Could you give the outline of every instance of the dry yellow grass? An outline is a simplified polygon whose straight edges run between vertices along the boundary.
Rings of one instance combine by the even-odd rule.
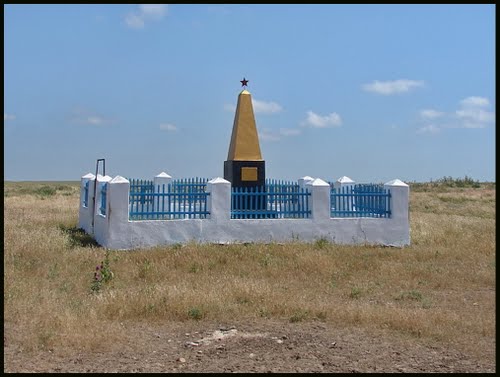
[[[234,319],[277,318],[292,322],[315,320],[324,321],[339,327],[360,327],[386,330],[423,341],[453,344],[472,354],[495,348],[495,189],[454,189],[446,191],[411,192],[411,246],[403,249],[367,246],[339,246],[320,241],[313,244],[293,243],[288,244],[202,245],[191,244],[132,251],[110,251],[108,255],[114,278],[97,293],[90,289],[96,266],[105,259],[106,249],[79,242],[76,230],[78,207],[78,184],[44,184],[54,190],[42,189],[43,185],[5,183],[4,236],[4,328],[15,329],[16,340],[25,351],[52,348],[103,349],[125,337],[125,322],[210,320],[229,321]]]

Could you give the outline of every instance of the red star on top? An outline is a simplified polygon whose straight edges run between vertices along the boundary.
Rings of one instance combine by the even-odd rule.
[[[244,77],[242,81],[241,79],[240,82],[243,84],[241,85],[246,87],[249,80],[246,80]]]

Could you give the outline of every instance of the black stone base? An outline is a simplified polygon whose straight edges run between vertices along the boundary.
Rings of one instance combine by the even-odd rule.
[[[265,161],[240,161],[230,160],[224,162],[224,178],[232,183],[232,188],[239,188],[244,187],[259,188],[259,192],[265,189]],[[259,196],[258,198],[252,197],[248,197],[241,201],[233,200],[232,206],[233,210],[265,210],[267,201],[265,196]],[[242,175],[242,168],[251,168],[244,172]]]
[[[230,160],[224,162],[224,179],[230,181],[233,187],[261,187],[265,186],[265,161],[242,161]],[[257,168],[256,180],[245,180],[245,177],[242,177],[242,168]]]

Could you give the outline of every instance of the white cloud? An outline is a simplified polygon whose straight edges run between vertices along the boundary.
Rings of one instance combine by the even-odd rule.
[[[281,140],[281,136],[275,132],[274,133],[271,129],[265,128],[267,129],[263,129],[258,132],[259,136],[260,139],[264,141],[277,141]]]
[[[125,22],[129,28],[139,29],[144,27],[144,18],[139,15],[135,13],[129,13],[125,18]]]
[[[101,126],[113,123],[114,122],[112,119],[104,117],[100,115],[86,109],[78,107],[78,108],[73,109],[71,117],[71,121],[76,123],[81,124],[96,126]]]
[[[423,109],[425,110],[421,110],[420,113],[421,117],[425,119],[434,119],[440,117],[444,115],[444,113],[436,110],[430,109]]]
[[[399,93],[407,92],[414,88],[423,86],[424,85],[423,81],[419,81],[403,79],[392,81],[380,81],[376,80],[372,83],[368,84],[364,84],[362,87],[365,91],[374,92],[379,94],[388,95]]]
[[[322,116],[313,112],[314,111],[307,111],[307,119],[301,123],[303,126],[307,126],[315,128],[321,128],[341,126],[342,122],[341,117],[335,112],[328,115]]]
[[[252,99],[252,102],[255,113],[276,113],[282,111],[282,107],[278,104],[274,102],[266,102],[254,99]]]
[[[177,131],[177,127],[175,125],[168,123],[166,124],[160,124],[159,128],[162,130],[169,131]]]
[[[286,128],[280,128],[278,132],[269,128],[265,128],[260,130],[259,129],[258,135],[259,133],[259,138],[264,141],[278,141],[283,139],[284,137],[295,136],[299,135],[302,131],[298,129]]]
[[[125,22],[128,27],[135,29],[140,29],[144,27],[146,22],[151,20],[154,21],[159,21],[166,15],[168,7],[166,4],[140,4],[137,10],[133,12],[128,13],[125,17]]]
[[[456,117],[461,121],[460,126],[464,128],[482,128],[486,127],[489,123],[493,123],[495,120],[495,113],[483,108],[489,106],[489,99],[482,97],[476,97],[472,96],[464,99],[460,101],[461,108],[455,112]]]
[[[420,114],[423,120],[435,120],[440,117],[440,124],[436,125],[427,125],[418,129],[416,133],[435,133],[442,129],[465,128],[485,128],[490,124],[495,122],[495,112],[487,109],[490,105],[490,101],[486,97],[470,96],[459,101],[459,108],[453,112],[446,113],[431,109],[420,110]]]
[[[284,136],[295,136],[300,134],[301,132],[301,130],[300,129],[284,128],[280,128],[279,133]]]
[[[15,120],[16,118],[16,116],[12,114],[10,114],[4,113],[4,121]]]
[[[103,118],[99,116],[88,116],[84,121],[89,124],[94,125],[102,125],[106,123],[106,120]]]
[[[270,101],[268,102],[252,99],[253,109],[255,113],[265,113],[269,114],[281,112],[283,110],[282,106],[275,102]],[[224,110],[230,112],[236,112],[236,105],[232,104],[224,104]]]
[[[482,109],[464,109],[462,110],[457,110],[455,114],[463,123],[462,124],[463,128],[482,128],[486,127],[488,123],[494,122],[495,118],[495,113],[493,112],[486,111]]]
[[[426,133],[435,134],[439,132],[441,130],[436,126],[431,124],[426,126],[425,126],[418,129],[417,132],[419,134]]]
[[[487,98],[474,96],[470,96],[460,101],[462,107],[485,107],[489,105],[489,101]]]
[[[140,4],[139,7],[140,12],[146,17],[149,17],[155,19],[160,19],[166,14],[167,10],[167,5],[165,4]]]

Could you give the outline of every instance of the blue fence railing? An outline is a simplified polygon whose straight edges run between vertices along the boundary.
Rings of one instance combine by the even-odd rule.
[[[186,178],[176,179],[171,182],[170,187],[171,192],[176,193],[201,193],[205,192],[206,186],[209,179],[205,178],[195,177],[197,178]],[[154,181],[152,180],[135,179],[129,178],[130,186],[130,193],[133,194],[138,193],[145,194],[154,192]],[[148,195],[142,195],[141,199],[144,203],[151,202],[153,197]]]
[[[207,183],[210,180],[207,178],[194,177],[196,178],[190,178],[174,179],[171,184],[172,192],[183,193],[201,193],[205,192]]]
[[[134,194],[138,193],[143,194],[153,193],[154,191],[154,187],[153,180],[138,179],[128,178],[128,179],[130,183],[130,194]],[[144,203],[152,201],[152,197],[147,195],[142,195],[140,200]]]
[[[331,217],[366,217],[389,218],[391,215],[391,194],[389,189],[385,189],[382,185],[370,184],[354,184],[356,185],[342,187],[337,189],[331,188]]]
[[[149,190],[153,192],[154,188],[153,180],[126,178],[129,180],[130,184],[130,190],[133,191]]]
[[[299,187],[298,184],[287,182],[277,182],[267,181],[266,185],[262,187],[233,187],[231,194],[231,219],[255,219],[300,218],[309,218],[311,215],[311,210],[309,204],[311,193]]]
[[[169,185],[158,186],[156,192],[152,180],[129,179],[130,183],[129,216],[130,220],[141,220],[195,218],[208,218],[206,185],[209,179],[196,177],[172,180]],[[299,186],[297,182],[270,179],[266,179],[264,187],[252,188],[232,188],[231,197],[231,219],[262,219],[311,218],[310,199],[311,193]],[[330,213],[332,217],[366,217],[389,218],[391,214],[391,192],[380,184],[356,184],[336,189],[332,186],[330,195],[331,203]],[[106,201],[105,190],[102,198]],[[105,204],[103,210],[105,215]]]
[[[206,218],[210,213],[207,208],[207,198],[210,193],[204,192],[175,192],[175,188],[173,184],[158,186],[155,193],[153,186],[153,192],[130,192],[129,197],[129,220],[150,220],[187,219],[199,219]]]
[[[103,182],[105,183],[100,183],[100,191],[101,195],[100,200],[100,206],[99,211],[100,209],[100,214],[106,216],[106,211],[107,193],[107,189],[108,185],[107,182]]]

